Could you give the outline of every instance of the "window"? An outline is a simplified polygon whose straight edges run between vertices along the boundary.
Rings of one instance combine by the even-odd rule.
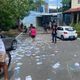
[[[74,29],[72,28],[65,28],[65,30],[70,31],[74,31]]]
[[[63,30],[63,28],[59,27],[58,26],[57,30]]]

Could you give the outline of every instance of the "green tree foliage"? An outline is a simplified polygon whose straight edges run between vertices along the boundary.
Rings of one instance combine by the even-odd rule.
[[[61,2],[63,6],[62,7],[63,13],[66,9],[67,11],[71,6],[71,0],[62,0],[62,2]]]
[[[22,16],[25,16],[30,10],[34,10],[35,8],[34,0],[0,0],[0,28],[1,28],[5,30],[10,28],[15,25],[17,19],[22,18],[24,17]]]

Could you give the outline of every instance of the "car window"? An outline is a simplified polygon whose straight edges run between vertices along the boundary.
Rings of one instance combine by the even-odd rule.
[[[58,27],[57,30],[63,30],[63,28],[62,27]]]
[[[74,29],[72,28],[65,28],[65,30],[70,31],[74,31]]]

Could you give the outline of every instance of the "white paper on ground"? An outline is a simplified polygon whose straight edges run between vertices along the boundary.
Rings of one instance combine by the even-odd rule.
[[[20,67],[15,67],[15,71],[16,70],[20,69]]]
[[[23,59],[20,57],[15,58],[18,60]]]
[[[48,79],[46,80],[50,80],[52,79]]]
[[[40,58],[40,56],[35,56],[35,58]]]
[[[56,50],[57,51],[53,51],[56,53],[60,52]]]
[[[60,63],[58,62],[52,66],[55,70],[56,69],[60,67]]]
[[[51,54],[51,56],[55,56],[55,54]]]
[[[17,78],[14,80],[21,80],[21,78]]]
[[[74,57],[77,57],[76,53],[75,55],[74,53]]]
[[[18,66],[21,66],[23,64],[21,63],[17,63]]]
[[[41,65],[43,63],[41,62],[37,62],[37,65]]]
[[[32,80],[32,77],[30,76],[26,76],[25,80]]]
[[[39,61],[41,59],[36,59],[36,61]]]
[[[77,67],[79,67],[80,65],[77,61],[74,65]]]

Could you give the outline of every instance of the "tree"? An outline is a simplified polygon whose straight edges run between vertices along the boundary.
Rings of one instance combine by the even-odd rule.
[[[67,11],[71,6],[71,0],[62,0],[61,4],[62,2],[62,7],[63,13],[66,9]]]
[[[26,13],[27,15],[30,10],[34,10],[35,8],[34,0],[0,0],[0,28],[5,29],[3,30],[8,29],[11,27],[15,25],[17,19],[19,19],[23,18],[24,15],[25,17]]]
[[[45,1],[43,0],[35,0],[35,8],[37,11],[39,7],[45,3]]]

